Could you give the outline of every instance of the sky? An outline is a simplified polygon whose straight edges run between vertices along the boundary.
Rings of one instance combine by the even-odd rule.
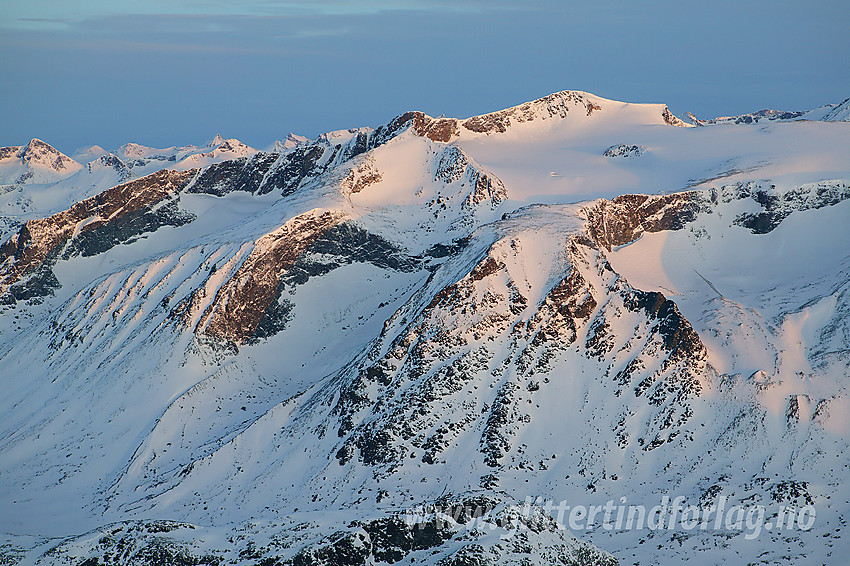
[[[845,0],[774,1],[659,1],[357,0],[0,0],[0,145],[22,145],[37,136],[66,153],[94,143],[110,149],[131,141],[157,147],[204,143],[219,133],[261,149],[293,132],[311,137],[331,130],[383,124],[406,110],[420,110],[435,116],[467,117],[512,106],[562,90],[584,90],[615,101],[667,103],[676,115],[690,111],[702,118],[745,113],[761,109],[804,110],[850,98],[850,3]]]

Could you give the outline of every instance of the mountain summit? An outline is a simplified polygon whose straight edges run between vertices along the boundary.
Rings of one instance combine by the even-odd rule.
[[[219,146],[227,140],[219,133],[204,146],[214,148]]]
[[[40,139],[34,138],[25,147],[15,146],[0,148],[0,184],[25,183],[37,183],[54,182],[70,175],[80,169],[81,165]]]

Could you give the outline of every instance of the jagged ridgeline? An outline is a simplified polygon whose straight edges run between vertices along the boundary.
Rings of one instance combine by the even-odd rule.
[[[506,110],[459,120],[410,111],[378,127],[331,132],[312,140],[292,135],[263,152],[219,135],[206,145],[153,149],[131,143],[109,152],[95,146],[68,158],[40,140],[0,150],[4,212],[0,266],[0,497],[5,535],[0,554],[5,562],[32,564],[233,564],[256,565],[439,564],[451,565],[673,563],[685,553],[706,564],[740,561],[836,563],[850,492],[843,486],[850,452],[845,435],[850,333],[850,203],[850,133],[840,104],[803,113],[761,112],[731,119],[681,121],[663,105],[622,103],[568,90]],[[722,496],[728,506],[815,507],[818,517],[810,530],[765,530],[755,539],[740,529],[636,529],[565,525],[547,501],[585,507],[613,501],[655,506],[664,495],[706,507]]]

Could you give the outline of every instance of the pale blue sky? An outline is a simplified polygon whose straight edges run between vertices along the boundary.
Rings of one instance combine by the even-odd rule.
[[[776,1],[653,2],[475,1],[410,0],[334,1],[214,0],[0,1],[0,145],[22,144],[38,136],[68,153],[81,145],[98,144],[108,148],[130,141],[157,146],[204,142],[218,132],[261,148],[290,131],[310,136],[332,129],[378,125],[409,109],[460,117],[487,112],[566,89],[586,90],[608,98],[638,102],[665,102],[677,113],[692,111],[702,117],[749,112],[767,107],[789,110],[808,109],[850,97],[850,3],[840,0],[804,2]]]

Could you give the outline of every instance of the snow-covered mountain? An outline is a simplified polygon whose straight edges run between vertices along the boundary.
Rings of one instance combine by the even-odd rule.
[[[160,149],[129,143],[110,152],[97,145],[80,148],[74,152],[73,159],[62,154],[44,142],[34,139],[25,147],[13,147],[0,148],[0,239],[4,240],[28,220],[47,216],[65,209],[77,202],[131,179],[139,178],[164,169],[185,170],[236,159],[252,155],[258,152],[236,139],[225,139],[219,134],[203,146],[183,146]]]
[[[822,107],[805,113],[802,117],[805,119],[825,121],[850,121],[850,97],[840,103],[827,105]]]
[[[725,116],[707,120],[699,119],[691,113],[688,113],[688,120],[694,125],[700,126],[720,124],[751,124],[763,121],[791,121],[804,120],[834,122],[850,120],[850,97],[841,103],[825,105],[819,108],[807,111],[782,111],[770,109],[764,109],[756,112],[735,116]]]
[[[299,145],[309,141],[307,137],[295,134],[290,132],[284,140],[277,140],[267,147],[265,151],[268,153],[284,153]]]
[[[210,165],[216,163],[251,155],[258,151],[233,138],[227,139],[218,134],[203,146],[174,146],[162,149],[148,147],[133,143],[129,143],[122,146],[115,152],[133,171],[135,176],[139,177],[166,168],[177,170],[183,170]]]
[[[109,152],[99,145],[93,145],[89,146],[85,146],[78,148],[72,153],[71,158],[80,163],[88,163],[101,157]]]
[[[841,563],[850,504],[848,427],[850,358],[850,124],[807,120],[742,121],[722,127],[688,127],[663,105],[618,102],[567,90],[505,110],[464,119],[438,118],[410,111],[378,127],[335,131],[270,152],[256,152],[224,138],[206,148],[168,152],[132,145],[100,156],[88,174],[131,172],[112,186],[14,227],[0,249],[0,500],[5,560],[24,563],[361,564],[658,564]],[[774,525],[783,507],[817,510],[808,529],[735,528],[630,528],[597,523],[570,531],[548,501],[587,508],[612,502],[651,506],[680,497],[688,505],[763,506]],[[171,154],[171,165],[139,178],[133,172]],[[186,160],[218,151],[240,155],[217,163]]]
[[[9,146],[0,148],[0,185],[11,184],[23,184],[48,183],[57,181],[70,175],[80,169],[81,165],[72,159],[41,140],[34,138],[25,146]]]

